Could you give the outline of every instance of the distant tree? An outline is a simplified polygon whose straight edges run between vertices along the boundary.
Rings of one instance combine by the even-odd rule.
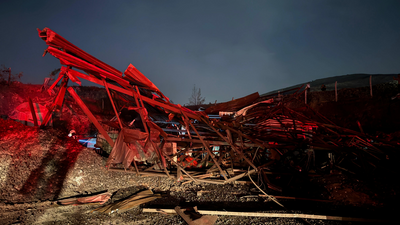
[[[21,77],[23,76],[23,72],[18,72],[20,73],[11,75],[11,82],[14,81],[20,81]]]
[[[192,90],[192,94],[190,98],[189,99],[189,105],[199,105],[204,104],[205,100],[205,98],[201,96],[201,89],[199,88],[197,89],[194,84],[194,86]]]
[[[7,82],[9,84],[11,82],[15,81],[19,81],[23,75],[23,73],[21,72],[17,74],[12,74],[11,72],[11,68],[7,68],[5,65],[1,65],[0,70],[0,82]]]
[[[9,76],[9,68],[6,68],[5,65],[1,65],[0,70],[0,81],[2,82],[7,80]]]

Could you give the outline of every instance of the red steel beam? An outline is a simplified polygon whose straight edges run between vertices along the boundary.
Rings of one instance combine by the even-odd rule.
[[[163,103],[147,97],[145,96],[141,96],[143,101],[144,101],[152,105],[155,105],[163,108],[169,111],[176,113],[181,114],[181,110],[176,106],[170,103]],[[87,75],[71,69],[67,72],[69,73],[73,73],[75,76],[80,77],[87,80],[102,86],[104,86],[104,83],[99,79],[92,75]],[[108,84],[109,88],[119,92],[133,97],[133,95],[132,90],[128,90],[124,88],[122,88],[112,84]],[[189,118],[193,119],[200,120],[200,117],[196,114],[192,112],[185,111],[185,112]],[[182,111],[186,108],[182,107]]]
[[[98,74],[103,77],[111,79],[117,82],[123,86],[129,86],[129,81],[126,80],[121,77],[115,75],[102,69],[79,58],[71,55],[65,52],[59,50],[53,47],[49,46],[46,51],[50,53],[50,54],[59,59],[61,64],[74,67],[86,71],[92,71],[93,73]]]
[[[66,51],[72,53],[82,59],[96,66],[113,74],[117,76],[122,77],[122,72],[96,58],[74,45],[58,34],[47,27],[42,30],[38,29],[39,37],[40,37],[45,41],[47,45],[52,46],[53,46],[65,49]]]
[[[114,146],[114,142],[113,141],[108,134],[100,124],[95,117],[90,111],[81,99],[77,94],[72,87],[69,87],[67,90],[75,100],[82,109],[84,112],[99,131],[106,139],[107,141],[110,145],[112,147]]]
[[[36,127],[38,127],[38,123],[36,115],[36,112],[33,105],[31,98],[29,97],[28,99],[31,112],[33,119],[35,128]]]
[[[65,71],[63,75],[62,74],[63,79],[61,83],[60,88],[58,92],[57,96],[54,102],[51,106],[42,122],[41,126],[43,127],[44,126],[47,124],[51,117],[51,115],[55,109],[61,109],[65,94],[67,85],[69,80],[68,76],[63,76],[65,75]],[[60,73],[61,74],[62,70]]]
[[[63,103],[66,90],[68,84],[69,78],[68,76],[64,76],[64,77],[61,83],[60,90],[59,94],[57,96],[55,101],[56,107],[56,109],[61,109]]]
[[[47,88],[49,89],[47,90],[50,95],[51,95],[52,90],[58,83],[63,77],[63,73],[62,75],[61,72],[60,72],[58,77],[50,87],[51,88]]]

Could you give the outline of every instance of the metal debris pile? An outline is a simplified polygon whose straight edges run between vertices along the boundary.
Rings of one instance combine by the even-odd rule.
[[[123,200],[115,202],[93,210],[90,212],[95,212],[108,214],[117,213],[115,212],[121,213],[129,210],[136,206],[153,200],[159,198],[161,198],[161,194],[155,194],[150,190],[144,190]]]
[[[301,87],[293,94],[284,96],[280,95],[262,99],[257,93],[225,103],[216,104],[203,111],[194,111],[173,103],[147,78],[131,64],[123,73],[88,54],[48,28],[38,31],[40,36],[48,46],[44,53],[49,53],[60,60],[62,67],[58,78],[47,91],[51,93],[55,86],[61,81],[60,87],[53,103],[41,124],[46,125],[54,112],[60,112],[67,91],[76,101],[112,149],[107,164],[110,170],[132,173],[142,176],[161,176],[173,178],[180,182],[201,182],[219,184],[238,182],[252,174],[259,174],[260,180],[270,188],[279,191],[280,187],[272,183],[267,177],[273,174],[303,173],[308,174],[326,173],[333,169],[355,173],[375,170],[399,144],[380,140],[359,131],[355,131],[338,126],[305,104],[301,98],[307,90]],[[106,89],[115,114],[115,120],[107,121],[98,121],[72,87],[68,87],[69,80],[80,85],[81,78],[102,86]],[[111,129],[119,135],[114,141],[111,137]],[[117,165],[122,164],[123,168]]]

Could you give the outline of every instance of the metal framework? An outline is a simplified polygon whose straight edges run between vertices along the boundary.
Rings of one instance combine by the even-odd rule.
[[[139,176],[157,176],[174,177],[179,181],[184,180],[220,184],[231,183],[255,173],[259,173],[269,188],[280,190],[268,180],[267,175],[279,172],[309,172],[315,164],[315,151],[328,152],[330,167],[335,166],[344,170],[349,163],[363,164],[363,168],[376,167],[375,163],[385,157],[385,153],[377,147],[377,140],[373,144],[366,134],[337,126],[304,103],[295,110],[288,104],[297,101],[305,93],[299,88],[296,93],[285,97],[261,99],[257,93],[211,107],[204,111],[193,111],[180,105],[172,104],[155,85],[136,68],[130,64],[124,73],[93,57],[48,28],[37,31],[48,46],[44,54],[48,53],[59,59],[62,67],[58,78],[48,90],[50,92],[61,81],[60,87],[53,103],[42,125],[46,124],[54,111],[60,110],[67,91],[76,101],[90,120],[113,148],[107,162],[110,170],[135,173]],[[115,143],[103,127],[102,123],[96,119],[72,87],[67,87],[69,81],[79,84],[81,78],[102,86],[106,89],[118,122],[119,137]],[[140,115],[141,126],[134,127],[127,125],[119,116],[120,107],[115,104],[116,99],[123,99],[125,108]],[[113,166],[120,163],[124,164],[124,169],[118,169]],[[220,114],[215,119],[207,114]],[[354,156],[358,156],[358,162],[354,161]],[[381,140],[387,146],[394,146]]]

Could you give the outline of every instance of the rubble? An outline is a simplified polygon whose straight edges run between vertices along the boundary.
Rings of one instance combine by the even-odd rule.
[[[173,104],[157,87],[136,68],[131,64],[123,73],[88,54],[63,38],[52,30],[46,28],[38,31],[41,38],[49,45],[45,52],[59,59],[62,67],[58,78],[47,91],[51,91],[60,80],[61,82],[57,95],[42,123],[47,125],[53,111],[61,110],[66,93],[72,96],[112,149],[106,165],[113,171],[133,172],[140,176],[161,176],[174,177],[178,181],[186,181],[220,184],[234,183],[252,174],[261,174],[260,182],[266,184],[269,188],[280,191],[280,187],[268,178],[269,173],[280,172],[310,174],[323,174],[335,169],[355,174],[361,172],[371,172],[384,163],[388,156],[398,149],[399,143],[379,139],[365,133],[358,121],[361,132],[338,126],[303,102],[298,100],[308,88],[300,87],[293,90],[294,94],[260,97],[257,93],[225,103],[216,104],[203,111],[193,111],[180,105]],[[72,87],[67,87],[69,80],[80,85],[80,79],[85,79],[102,86],[106,89],[115,115],[115,121],[98,121]],[[117,139],[112,139],[104,127],[114,123],[114,129],[119,133]],[[124,170],[119,170],[115,165],[123,163]],[[290,107],[294,101],[298,107]],[[253,169],[247,173],[247,168]]]

